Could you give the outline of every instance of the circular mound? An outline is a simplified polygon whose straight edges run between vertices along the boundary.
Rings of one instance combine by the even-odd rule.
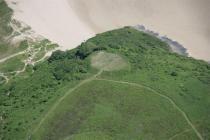
[[[119,70],[124,68],[128,65],[127,64],[123,58],[117,54],[115,54],[104,52],[98,52],[97,54],[92,57],[91,62],[92,67],[102,70],[106,71],[110,71]]]

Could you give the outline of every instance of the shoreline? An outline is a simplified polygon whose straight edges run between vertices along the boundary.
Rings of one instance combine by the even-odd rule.
[[[170,2],[166,0],[162,0],[158,2],[150,0],[146,1],[140,0],[123,0],[125,1],[117,0],[114,1],[110,0],[104,1],[90,0],[88,1],[82,0],[10,0],[5,0],[9,6],[14,11],[13,18],[30,26],[35,33],[44,37],[58,44],[63,51],[75,48],[83,42],[99,33],[105,32],[113,29],[136,25],[140,23],[147,26],[152,31],[156,31],[167,36],[161,36],[161,39],[168,43],[174,51],[200,60],[210,61],[210,43],[209,39],[210,35],[210,28],[207,21],[204,22],[203,19],[210,21],[206,16],[208,16],[205,11],[209,9],[206,3],[204,7],[198,6],[205,2],[198,2],[195,0],[190,0],[186,2],[177,0]],[[200,11],[202,7],[204,11]]]
[[[153,36],[167,43],[170,47],[172,52],[178,53],[178,54],[189,57],[189,53],[186,51],[188,51],[183,45],[176,41],[170,38],[165,35],[162,35],[159,33],[146,28],[144,25],[135,25],[137,26],[133,26],[133,28],[139,31],[141,31]]]

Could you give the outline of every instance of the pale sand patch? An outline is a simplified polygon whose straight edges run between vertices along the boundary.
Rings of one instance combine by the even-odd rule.
[[[105,52],[98,52],[98,53],[92,56],[91,63],[92,66],[100,70],[109,71],[119,70],[124,68],[128,65],[122,57],[116,54],[109,53]]]
[[[158,32],[162,35],[165,35],[181,44],[188,49],[188,53],[192,56],[199,59],[210,60],[210,20],[209,16],[210,0],[172,0],[174,1],[166,0],[6,0],[15,12],[15,18],[31,26],[34,31],[43,36],[63,46],[63,49],[70,49],[75,47],[85,40],[97,33],[129,25],[135,25],[140,24],[144,25],[149,29]],[[18,4],[12,4],[12,1],[16,1]]]

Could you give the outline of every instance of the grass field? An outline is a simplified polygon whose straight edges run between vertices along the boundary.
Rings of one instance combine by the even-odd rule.
[[[47,121],[42,124],[42,125],[32,138],[42,140],[56,140],[65,139],[73,140],[82,139],[86,140],[89,136],[89,139],[96,139],[100,137],[103,139],[124,140],[131,139],[135,140],[144,139],[150,140],[155,139],[159,140],[168,139],[178,133],[190,128],[185,120],[179,112],[168,101],[161,97],[144,88],[135,87],[124,84],[120,84],[104,81],[92,81],[82,86],[70,95],[48,116]],[[177,123],[173,123],[175,119]]]

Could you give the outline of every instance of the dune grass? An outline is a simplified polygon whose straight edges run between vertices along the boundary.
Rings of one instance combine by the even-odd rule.
[[[22,43],[19,44],[21,45],[15,46],[11,45],[11,44],[0,42],[0,59],[2,59],[11,55],[25,50],[25,48],[26,50],[28,46],[26,44]]]
[[[6,36],[7,36],[11,34],[13,30],[9,25],[10,21],[11,21],[12,11],[7,5],[5,1],[4,0],[0,0],[0,41],[2,41],[2,39]]]
[[[28,57],[24,54],[22,55],[20,55],[7,60],[8,61],[6,61],[2,63],[0,63],[0,71],[4,73],[6,73],[18,71],[22,69],[23,69],[24,65],[25,65],[24,60]]]

